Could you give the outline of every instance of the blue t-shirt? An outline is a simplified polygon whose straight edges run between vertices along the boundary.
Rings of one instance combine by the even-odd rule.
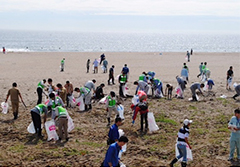
[[[123,67],[122,72],[126,74],[130,73],[129,72],[129,68],[127,67]]]
[[[111,144],[108,149],[104,160],[103,166],[105,167],[109,167],[108,163],[111,162],[113,167],[119,166],[118,165],[118,156],[119,152],[121,149],[121,147],[116,143],[118,142]]]
[[[183,68],[181,72],[181,76],[188,77],[188,70],[185,68]]]
[[[109,139],[115,141],[117,139],[118,141],[119,137],[118,126],[115,124],[113,124],[110,128],[108,135]]]
[[[207,85],[214,85],[214,84],[213,80],[208,80]]]

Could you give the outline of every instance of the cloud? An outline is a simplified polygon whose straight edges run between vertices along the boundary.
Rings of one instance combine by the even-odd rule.
[[[240,0],[37,0],[1,0],[1,5],[0,12],[9,11],[50,11],[57,12],[55,11],[66,12],[70,11],[73,12],[77,12],[80,14],[103,15],[162,15],[160,16],[169,15],[202,15],[225,16],[240,16],[239,12],[240,8]]]

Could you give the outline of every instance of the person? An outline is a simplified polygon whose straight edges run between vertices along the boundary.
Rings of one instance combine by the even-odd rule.
[[[69,140],[68,135],[68,120],[67,116],[68,114],[66,109],[61,106],[57,106],[55,110],[52,111],[52,118],[56,123],[57,127],[58,125],[58,130],[59,140],[60,142],[63,138],[63,131],[64,133],[66,142],[67,141]]]
[[[203,96],[204,96],[201,90],[201,88],[205,87],[204,86],[203,82],[202,84],[198,83],[193,83],[190,87],[192,94],[192,101],[198,101],[196,95],[196,90],[198,89]]]
[[[182,93],[180,97],[179,98],[183,99],[183,94],[186,87],[187,82],[180,77],[178,76],[176,76],[177,81],[182,91]]]
[[[226,88],[227,90],[231,90],[231,86],[233,75],[234,77],[233,72],[233,68],[231,65],[229,69],[227,72],[227,79]]]
[[[89,73],[90,61],[90,59],[88,59],[86,64],[87,72],[88,73]]]
[[[100,59],[100,66],[101,64],[103,61],[104,59],[105,61],[105,54],[104,53],[101,55],[100,56],[101,61]]]
[[[108,135],[108,139],[107,144],[110,145],[113,143],[117,142],[120,136],[119,135],[118,127],[122,124],[122,119],[120,117],[116,117],[115,120],[115,124],[113,124],[110,128]]]
[[[108,123],[107,126],[111,126],[110,125],[111,120],[110,120],[112,112],[113,110],[116,114],[118,118],[119,114],[119,112],[117,110],[117,102],[115,92],[111,91],[110,93],[111,94],[107,96],[106,107],[107,115],[107,119]]]
[[[99,100],[103,98],[104,96],[103,89],[105,86],[105,84],[101,83],[103,84],[99,84],[101,85],[96,88],[96,92],[95,99]]]
[[[105,156],[105,158],[101,166],[102,167],[115,167],[120,166],[119,163],[120,165],[120,160],[118,158],[119,153],[122,147],[127,143],[128,143],[128,138],[125,136],[121,136],[118,141],[110,145]]]
[[[90,94],[92,89],[93,90],[95,94],[96,88],[95,90],[95,86],[96,80],[94,79],[91,81],[87,81],[84,86],[85,87],[89,89],[90,90]]]
[[[148,79],[153,79],[155,75],[155,72],[151,71],[150,71],[146,74],[148,75]]]
[[[6,52],[6,50],[4,46],[3,48],[3,54],[7,53]]]
[[[240,96],[240,84],[238,84],[235,88],[236,93],[233,97],[234,100],[236,100],[236,97]]]
[[[187,57],[189,63],[190,61],[190,54],[188,50],[186,55]]]
[[[107,73],[107,70],[108,62],[105,58],[103,61],[103,69],[104,67],[103,73]]]
[[[138,85],[137,86],[136,90],[135,95],[137,94],[138,90],[142,90],[143,91],[147,94],[148,94],[149,87],[147,83],[143,81],[139,80],[141,81],[136,81],[135,80],[134,85]]]
[[[65,105],[66,103],[67,93],[66,88],[62,86],[63,85],[59,83],[56,85],[58,89],[58,95],[62,100]]]
[[[167,84],[166,87],[165,91],[165,95],[167,95],[168,100],[171,100],[172,99],[172,95],[173,87],[171,84]]]
[[[17,89],[17,84],[15,81],[12,85],[12,88],[8,90],[7,96],[5,102],[6,104],[10,95],[12,108],[14,119],[15,121],[18,117],[19,105],[19,96],[21,100],[25,107],[26,107],[24,102],[23,101],[21,94],[18,88]]]
[[[198,79],[200,75],[201,76],[203,72],[202,70],[203,62],[201,62],[200,66],[199,64],[199,69],[200,73],[197,75]]]
[[[203,66],[202,67],[202,71],[204,71],[207,66],[207,62],[204,62]]]
[[[98,65],[99,63],[96,58],[93,63],[94,71],[94,73],[98,73]]]
[[[189,71],[187,66],[183,66],[182,70],[181,71],[181,76],[184,80],[189,81],[188,74],[189,76]]]
[[[140,124],[141,126],[140,131],[142,134],[143,130],[143,122],[145,119],[145,134],[148,130],[148,114],[149,110],[148,109],[148,105],[146,101],[143,101],[143,99],[139,99],[140,101],[136,106],[133,104],[131,105],[131,109],[134,110],[133,119],[132,124],[134,125],[136,117],[138,113],[139,112],[140,112],[141,118]]]
[[[73,92],[73,87],[72,83],[69,82],[71,81],[66,81],[66,84],[64,86],[66,90],[66,95],[67,93],[66,97],[66,101],[67,103],[66,107],[70,107],[69,102],[69,97],[71,97]]]
[[[193,49],[191,49],[190,54],[193,55]]]
[[[48,84],[46,90],[48,90],[48,94],[49,94],[56,90],[55,86],[53,84],[53,80],[50,78],[48,78],[48,82],[47,80]]]
[[[45,115],[43,117],[44,121],[42,122],[45,124],[47,117],[48,110],[52,110],[51,109],[50,105],[48,108],[47,105],[43,104],[39,104],[36,106],[32,109],[31,109],[30,113],[31,111],[31,115],[33,123],[35,129],[35,133],[39,136],[37,137],[44,137],[42,136],[41,121],[42,123],[41,119],[41,115]]]
[[[50,93],[49,95],[49,99],[50,98],[48,103],[47,106],[49,106],[53,109],[54,109],[58,106],[63,106],[64,107],[65,106],[62,100],[59,96],[55,96],[55,94],[54,93]]]
[[[164,95],[162,85],[162,83],[159,79],[155,78],[154,79],[150,79],[150,81],[152,85],[152,96],[154,96],[154,91],[154,89],[156,94],[155,95],[157,97],[161,97],[161,94]]]
[[[187,149],[186,151],[187,144],[191,150],[192,147],[191,147],[188,139],[189,137],[189,128],[191,124],[194,121],[186,119],[185,119],[183,123],[183,127],[181,127],[178,133],[177,146],[178,152],[179,150],[179,155],[174,159],[172,161],[171,160],[170,167],[174,167],[173,166],[179,159],[183,157],[183,159],[181,163],[181,165],[182,167],[186,167],[187,165]]]
[[[148,81],[147,73],[146,72],[142,72],[142,73],[139,77],[139,81],[143,81],[147,83]]]
[[[213,86],[214,85],[215,85],[213,80],[209,78],[207,79],[208,91],[211,91]]]
[[[77,92],[81,94],[79,95],[82,96],[84,100],[85,106],[85,111],[91,110],[92,109],[91,102],[91,95],[90,90],[86,87],[79,87],[81,88],[76,88],[73,90]],[[89,110],[88,108],[89,105]]]
[[[61,61],[61,72],[65,71],[64,70],[65,59],[64,57]]]
[[[239,161],[240,159],[240,109],[238,109],[234,110],[234,112],[235,116],[233,116],[228,124],[228,129],[232,129],[230,140],[230,152],[229,156],[228,161],[232,161],[234,157],[235,147],[237,150],[237,157]]]
[[[119,75],[118,81],[120,85],[119,86],[119,93],[120,97],[124,97],[125,98],[124,92],[123,92],[125,88],[125,86],[127,82],[127,78],[125,73],[121,73],[123,74]]]
[[[41,104],[42,102],[42,95],[43,93],[47,96],[45,92],[42,90],[46,87],[45,82],[46,84],[46,79],[44,79],[38,83],[37,91],[38,97],[38,99],[37,104]]]
[[[129,77],[129,67],[128,69],[127,64],[125,64],[124,67],[123,67],[121,72],[126,74],[127,80]]]
[[[203,73],[206,77],[206,79],[210,78],[211,70],[210,72],[209,68],[206,67],[203,71]]]
[[[114,85],[115,84],[114,81],[114,67],[115,67],[113,64],[112,66],[109,70],[109,74],[108,85],[110,85],[110,80],[112,80],[112,84]]]

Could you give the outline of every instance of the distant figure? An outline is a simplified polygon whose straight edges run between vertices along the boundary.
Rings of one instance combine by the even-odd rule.
[[[184,91],[186,87],[187,82],[178,76],[176,76],[176,77],[178,84],[180,87],[182,91],[182,92],[178,98],[179,98],[183,99],[184,93]]]
[[[64,57],[61,61],[61,72],[65,71],[64,70],[65,59]]]
[[[191,49],[190,53],[192,56],[193,52],[193,49]]]
[[[46,79],[44,79],[38,83],[37,91],[38,97],[38,99],[37,104],[41,104],[42,102],[42,93],[43,93],[47,96],[44,92],[43,89],[46,87],[45,82],[46,84]]]
[[[89,73],[90,62],[90,58],[89,60],[88,58],[86,66],[87,70],[87,73]]]
[[[199,65],[199,69],[200,73],[196,76],[198,77],[201,76],[203,72],[202,68],[203,64],[203,62],[201,62],[201,64]]]
[[[187,55],[186,53],[188,60],[189,63],[190,61],[190,55],[189,51],[187,51]]]
[[[203,71],[207,68],[206,65],[207,67],[207,62],[204,62],[204,65],[202,67],[202,71]]]
[[[93,63],[94,71],[94,73],[98,73],[98,67],[99,63],[96,58]]]
[[[120,85],[119,86],[119,96],[125,98],[124,92],[126,83],[127,83],[127,78],[125,73],[124,73],[120,75],[119,76],[118,81]]]
[[[17,87],[17,83],[14,82],[12,85],[12,88],[8,90],[8,92],[5,102],[6,104],[10,95],[11,101],[12,109],[13,111],[14,119],[15,121],[18,117],[19,103],[19,96],[24,105],[26,104],[24,103],[20,92],[18,88]]]
[[[167,84],[166,87],[165,91],[165,95],[167,95],[168,100],[171,100],[172,99],[172,95],[173,87],[171,84]]]
[[[7,53],[6,52],[6,50],[4,46],[3,48],[3,54]]]
[[[100,66],[102,62],[104,59],[105,61],[105,57],[104,52],[100,57],[101,61],[100,59]]]
[[[181,76],[184,80],[189,81],[188,74],[189,73],[188,68],[187,66],[184,66],[181,71]]]
[[[233,68],[231,65],[229,69],[227,72],[227,79],[226,88],[227,90],[231,90],[231,86],[233,75],[234,77],[233,72]]]
[[[127,65],[126,63],[122,69],[122,73],[125,73],[128,80],[129,76],[129,67],[128,69]]]
[[[114,85],[115,84],[114,81],[114,67],[115,67],[113,64],[109,71],[109,74],[108,85],[110,85],[110,80],[112,80],[112,84]]]
[[[107,70],[108,62],[105,58],[103,61],[103,69],[104,67],[103,73],[107,73]]]

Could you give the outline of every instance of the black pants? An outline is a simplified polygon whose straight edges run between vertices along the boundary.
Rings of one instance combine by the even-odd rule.
[[[120,82],[119,91],[119,95],[122,97],[124,97],[123,90],[124,89],[122,89],[125,84],[121,83]]]
[[[69,97],[73,94],[67,94],[66,98],[67,106],[67,107],[71,107],[69,105]]]
[[[31,112],[32,119],[35,129],[35,130],[39,137],[40,135],[41,137],[41,116],[38,114],[32,111]]]
[[[41,104],[42,102],[42,94],[43,92],[42,88],[38,87],[37,89],[38,99],[37,104]]]
[[[112,80],[112,84],[114,84],[114,76],[113,75],[109,75],[108,85],[109,83],[110,85],[110,80]]]
[[[140,121],[141,125],[141,131],[143,131],[143,121],[145,118],[145,130],[149,129],[148,128],[148,113],[143,113],[145,114],[141,114],[141,123]]]

